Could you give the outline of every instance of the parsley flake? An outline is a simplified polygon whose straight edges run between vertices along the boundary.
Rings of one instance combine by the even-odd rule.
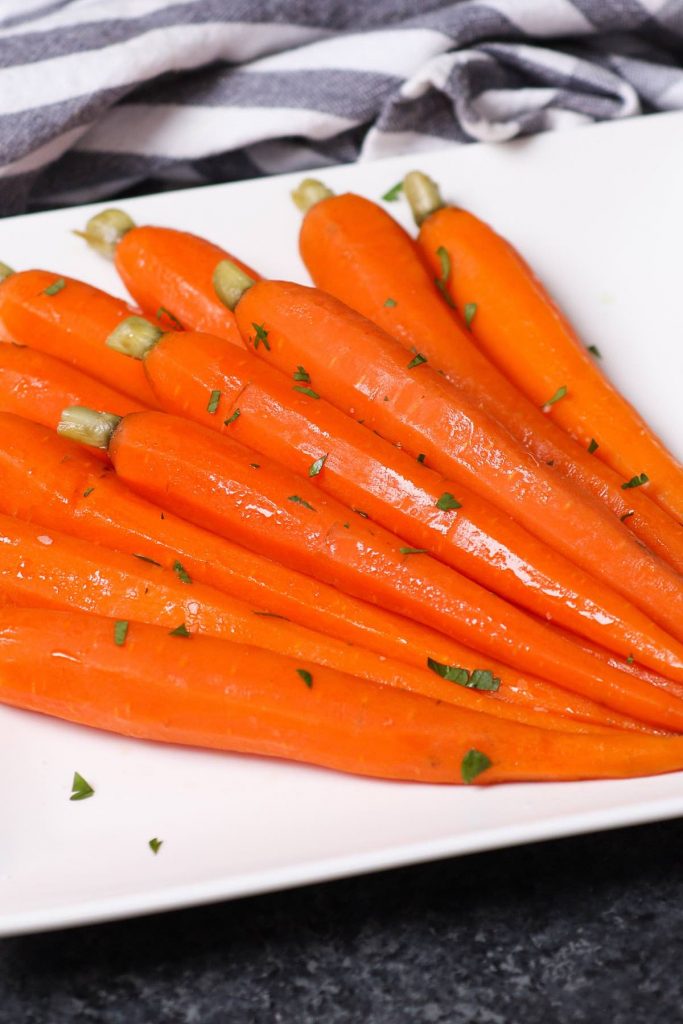
[[[169,636],[185,638],[189,638],[191,635],[184,622],[169,632]]]
[[[423,549],[404,546],[399,549],[400,553],[404,555],[408,555],[417,554],[427,553],[427,549]]]
[[[168,309],[163,305],[158,308],[156,315],[156,319],[160,321],[165,316],[180,332],[184,329],[182,324],[176,316]]]
[[[142,554],[134,553],[133,552],[133,556],[140,560],[147,563],[160,567],[161,563],[149,557]]]
[[[596,442],[594,438],[591,438],[590,442],[588,446],[587,450],[589,454],[593,454],[599,447],[598,443]]]
[[[632,489],[643,485],[649,481],[649,477],[644,472],[639,475],[636,475],[626,482],[621,485],[622,489]]]
[[[309,670],[298,668],[297,667],[296,671],[305,684],[309,689],[313,687],[313,677]]]
[[[301,505],[312,511],[316,511],[315,508],[306,501],[297,495],[288,496],[288,500]]]
[[[83,497],[86,498],[94,491],[94,486],[89,486],[83,493]]]
[[[384,302],[384,307],[389,308],[394,308],[397,304],[396,300],[390,297],[388,297]]]
[[[500,678],[495,676],[491,670],[485,669],[475,669],[471,671],[458,666],[442,664],[428,657],[427,662],[428,668],[446,680],[471,689],[495,692],[500,688],[501,682]]]
[[[148,841],[149,847],[154,854],[157,855],[164,841],[157,838],[153,838]]]
[[[597,346],[592,345],[587,346],[587,351],[597,358],[602,358],[601,354]]]
[[[420,365],[427,362],[427,357],[426,357],[420,353],[416,353],[411,361],[407,364],[407,368],[411,369]]]
[[[635,659],[633,655],[629,654],[626,658],[626,663],[630,665],[634,663]]]
[[[259,343],[263,343],[266,350],[270,352],[270,344],[268,340],[268,331],[266,330],[264,325],[259,325],[252,321],[252,326],[256,333],[254,338],[252,339],[254,343],[254,350],[258,349]]]
[[[179,580],[185,584],[192,584],[192,579],[179,560],[175,560],[172,567],[173,571],[177,576]]]
[[[556,391],[551,398],[542,405],[542,409],[548,409],[567,395],[568,389],[566,385],[561,385]]]
[[[84,777],[77,772],[74,772],[72,784],[72,789],[70,797],[70,801],[78,801],[90,798],[94,795],[95,791],[93,787],[86,781]]]
[[[296,381],[306,383],[310,383],[310,376],[303,366],[298,365],[296,370],[293,375],[293,379]]]
[[[254,463],[250,463],[250,467],[253,468],[258,469],[260,468],[260,464]]]
[[[402,180],[393,186],[381,197],[384,202],[397,202],[403,189],[403,182]]]
[[[484,753],[473,748],[468,751],[461,760],[461,773],[464,784],[470,784],[477,777],[492,766],[490,758]]]
[[[212,390],[210,396],[209,401],[207,405],[207,412],[212,415],[216,413],[221,397],[221,390]]]
[[[314,477],[318,475],[321,471],[328,457],[329,453],[322,456],[313,462],[309,468],[308,473],[309,477]]]
[[[56,280],[43,290],[43,294],[50,296],[54,296],[63,290],[66,286],[66,282],[64,278],[58,278]]]
[[[470,328],[472,322],[477,311],[477,303],[467,303],[464,307],[464,315],[465,323],[468,329]]]
[[[240,409],[236,408],[232,414],[228,418],[224,420],[224,425],[228,426],[237,420],[241,414]]]
[[[620,520],[622,523],[635,514],[635,510],[629,510],[621,516],[620,515]]]
[[[436,251],[441,267],[441,278],[435,278],[435,283],[447,303],[451,308],[455,308],[455,304],[449,292],[447,287],[451,271],[451,262],[449,252],[441,245]]]
[[[114,624],[114,643],[118,646],[122,646],[125,644],[129,627],[129,622],[125,620],[117,620]]]
[[[444,492],[436,502],[436,506],[439,510],[446,511],[460,509],[462,505],[450,492]]]
[[[420,463],[424,464],[426,456],[425,453],[419,453],[416,458],[416,460]]]
[[[319,399],[321,396],[309,387],[304,385],[294,385],[292,390],[295,390],[314,399]]]

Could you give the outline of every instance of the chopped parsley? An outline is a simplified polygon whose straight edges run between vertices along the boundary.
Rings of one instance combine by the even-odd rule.
[[[601,354],[597,346],[592,345],[587,346],[587,351],[597,358],[602,358]]]
[[[542,409],[546,409],[549,408],[566,396],[568,392],[568,389],[566,385],[561,385],[556,391],[550,399],[543,404]]]
[[[588,446],[587,450],[589,454],[593,454],[599,447],[598,443],[596,442],[594,438],[591,438],[590,442]]]
[[[310,376],[303,366],[298,365],[296,370],[293,375],[293,379],[298,382],[310,383]]]
[[[156,319],[160,321],[164,315],[180,332],[184,329],[183,326],[177,317],[168,309],[163,305],[158,308],[156,315]]]
[[[221,397],[221,390],[212,390],[210,396],[209,401],[207,405],[207,412],[213,415],[216,413]]]
[[[228,426],[237,420],[241,414],[240,409],[236,408],[232,414],[228,418],[224,420],[224,425]]]
[[[50,296],[54,296],[63,290],[66,286],[66,282],[64,278],[58,278],[43,290],[43,294]]]
[[[639,475],[636,475],[621,485],[622,489],[629,489],[636,488],[643,485],[649,481],[649,477],[644,472]]]
[[[494,692],[499,689],[501,682],[500,678],[496,677],[490,669],[475,669],[471,671],[458,666],[442,664],[428,657],[427,662],[428,668],[446,680],[468,688]]]
[[[629,654],[626,658],[626,663],[630,665],[634,663],[635,659],[633,655]]]
[[[288,497],[288,500],[294,503],[299,504],[303,506],[312,511],[316,511],[314,507],[298,495],[293,495]]]
[[[393,186],[381,197],[384,202],[397,202],[403,189],[403,182],[402,180]]]
[[[464,784],[470,784],[477,777],[492,766],[490,758],[484,753],[473,748],[468,751],[461,760],[461,774]]]
[[[83,497],[86,498],[94,491],[94,486],[89,486],[83,493]]]
[[[157,838],[151,838],[148,843],[149,847],[154,854],[157,855],[164,841]]]
[[[441,245],[436,251],[441,267],[441,274],[440,278],[435,278],[435,282],[446,302],[452,308],[456,307],[448,291],[447,287],[451,271],[451,262],[449,252]]]
[[[416,353],[412,360],[407,364],[407,368],[410,369],[418,366],[422,364],[427,362],[427,357],[426,357],[420,353]]]
[[[309,387],[304,385],[294,385],[292,390],[295,390],[314,399],[319,399],[321,396]]]
[[[466,326],[470,328],[472,322],[477,311],[477,303],[467,303],[464,307],[464,317]]]
[[[313,677],[309,670],[298,668],[297,667],[296,671],[305,684],[309,689],[313,687]]]
[[[268,331],[266,330],[264,325],[259,325],[252,321],[252,325],[256,333],[253,340],[254,344],[254,350],[258,349],[259,344],[262,343],[267,351],[270,351],[270,344],[268,340]]]
[[[394,308],[397,304],[396,300],[390,297],[388,297],[385,301],[383,305],[387,308]]]
[[[411,547],[403,546],[399,550],[402,555],[407,555],[427,553],[427,549],[423,549]]]
[[[129,626],[129,622],[125,620],[117,620],[114,624],[114,643],[118,646],[124,646],[127,637]]]
[[[173,564],[172,569],[180,581],[186,584],[191,584],[192,580],[190,576],[183,566],[180,561],[176,560]]]
[[[444,492],[436,502],[436,506],[439,510],[446,511],[460,509],[462,505],[450,492]]]
[[[185,638],[189,638],[191,635],[184,622],[169,632],[169,636]]]
[[[77,772],[74,772],[72,784],[72,789],[70,797],[70,801],[78,801],[90,798],[94,795],[95,791],[93,787],[86,781],[84,777]]]
[[[426,456],[425,453],[419,453],[416,458],[416,461],[423,464],[425,461]]]
[[[620,517],[620,522],[624,522],[629,518],[635,514],[635,510],[629,510],[621,516]]]
[[[142,554],[134,553],[133,552],[133,556],[140,560],[147,563],[160,567],[161,563],[149,557]]]
[[[253,468],[258,469],[260,468],[260,464],[254,463],[250,463],[250,467]]]
[[[309,468],[308,473],[309,477],[314,477],[318,475],[321,471],[328,457],[328,453],[319,458],[314,461]]]

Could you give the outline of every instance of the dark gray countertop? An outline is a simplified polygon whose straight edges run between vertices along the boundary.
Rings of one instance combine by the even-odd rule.
[[[683,1021],[683,820],[495,852],[199,909],[83,929],[0,941],[0,1024],[253,1024],[566,1024],[571,1021],[592,1024],[676,1024]]]

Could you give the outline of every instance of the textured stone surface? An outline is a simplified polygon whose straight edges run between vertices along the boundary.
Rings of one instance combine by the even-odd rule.
[[[675,1024],[683,1020],[683,820],[639,828],[490,853],[185,912],[72,931],[0,941],[0,1024],[319,1024],[624,1024]]]

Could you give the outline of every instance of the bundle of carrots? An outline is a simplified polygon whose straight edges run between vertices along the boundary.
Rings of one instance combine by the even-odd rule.
[[[634,777],[683,769],[683,468],[609,382],[517,252],[473,214],[445,204],[434,181],[414,171],[400,184],[420,228],[415,240],[377,203],[306,179],[292,195],[304,214],[299,247],[315,287],[268,280],[219,246],[184,231],[136,224],[120,209],[97,214],[80,233],[93,248],[113,260],[135,307],[56,271],[0,269],[0,701],[128,736],[285,758],[380,778],[446,783]]]

